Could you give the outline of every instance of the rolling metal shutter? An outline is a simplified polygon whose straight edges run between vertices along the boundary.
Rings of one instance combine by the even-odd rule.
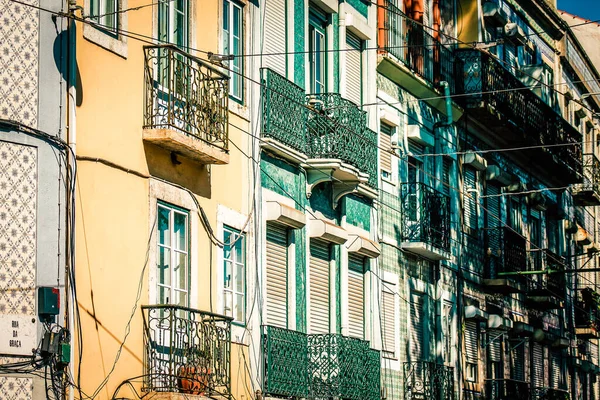
[[[282,225],[271,223],[267,223],[266,236],[266,257],[267,261],[266,266],[266,296],[267,324],[273,326],[287,328],[287,248],[288,244],[287,237],[287,229]]]
[[[384,356],[391,358],[396,358],[396,343],[395,338],[396,326],[395,303],[394,293],[396,290],[396,285],[388,282],[385,282],[382,289],[382,307],[383,330],[382,334],[383,338],[383,346]]]
[[[560,350],[552,350],[550,353],[550,388],[560,388],[561,363],[562,358]]]
[[[348,304],[349,326],[349,336],[362,339],[364,336],[364,257],[353,253],[349,253],[348,264]]]
[[[393,171],[392,170],[392,137],[394,130],[394,128],[382,122],[380,125],[380,169],[387,172],[391,175]]]
[[[510,343],[512,348],[511,353],[511,378],[515,380],[521,381],[525,381],[525,344],[519,341],[514,341]]]
[[[357,37],[348,30],[346,32],[346,43],[348,51],[345,52],[346,62],[346,95],[347,99],[353,102],[357,105],[362,105],[362,54],[363,44],[360,38]]]
[[[310,244],[310,271],[309,275],[310,281],[310,312],[309,316],[310,328],[311,333],[329,333],[330,329],[329,323],[330,309],[329,277],[330,271],[330,244],[325,241],[317,239],[311,239]]]
[[[501,191],[500,187],[497,185],[487,183],[486,192],[486,203],[488,212],[487,223],[487,227],[492,228],[500,226],[500,218],[501,202],[500,204],[501,197],[500,195]]]
[[[544,367],[543,346],[535,342],[532,347],[532,378],[533,388],[544,387]]]
[[[266,6],[264,12],[263,47],[262,54],[272,54],[277,53],[277,55],[266,55],[262,57],[263,65],[270,68],[285,77],[286,75],[286,43],[286,11],[285,0],[268,0],[268,6]]]
[[[473,192],[473,189],[476,189],[476,172],[473,168],[465,167],[464,174],[464,224],[472,229],[477,229],[477,208],[476,204],[477,198],[477,193]]]
[[[469,320],[465,322],[465,330],[464,334],[465,346],[465,354],[467,363],[478,364],[478,323],[475,321]]]
[[[425,314],[424,298],[423,295],[417,294],[411,294],[410,317],[411,324],[409,353],[411,362],[420,361],[425,361],[425,347],[427,343],[425,340],[425,322],[428,318]]]

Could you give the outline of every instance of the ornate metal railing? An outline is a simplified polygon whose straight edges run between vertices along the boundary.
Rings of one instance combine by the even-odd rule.
[[[262,132],[263,137],[272,138],[310,158],[326,158],[339,159],[355,167],[362,172],[368,174],[368,184],[377,189],[378,176],[377,171],[377,134],[368,128],[366,114],[357,105],[335,93],[305,95],[304,90],[270,69],[264,68],[261,71],[263,87],[262,92],[263,111]]]
[[[418,362],[404,362],[404,400],[418,399],[437,400],[454,400],[455,396],[454,389],[454,368],[431,362]]]
[[[570,395],[568,390],[562,389],[551,388],[543,387],[535,387],[532,392],[531,400],[570,400]]]
[[[421,183],[403,183],[401,186],[401,198],[403,210],[402,231],[402,240],[412,242],[424,242],[442,250],[449,251],[450,245],[450,207],[449,196],[430,187]]]
[[[486,381],[486,399],[493,400],[530,400],[530,388],[529,383],[510,379],[490,379]]]
[[[465,107],[479,110],[489,117],[490,127],[497,130],[503,130],[503,134],[510,131],[516,140],[522,140],[522,145],[545,145],[554,147],[544,147],[540,152],[556,165],[568,167],[564,174],[573,183],[581,179],[582,163],[582,137],[579,131],[572,126],[532,91],[491,55],[473,49],[461,49],[456,51],[457,58],[463,60],[463,90],[457,94],[470,94],[456,99]]]
[[[583,166],[582,183],[575,185],[573,189],[573,195],[576,205],[593,206],[598,205],[598,201],[600,198],[600,160],[593,154],[583,154]]]
[[[530,276],[529,285],[529,291],[534,293],[545,292],[562,300],[565,300],[566,279],[564,271],[566,262],[565,258],[558,255],[548,249],[535,249],[530,252],[530,270],[535,271],[541,271],[546,272],[543,274]]]
[[[304,90],[287,79],[272,70],[267,68],[261,69],[262,85],[262,111],[263,115],[262,122],[262,128],[263,136],[273,138],[290,147],[299,152],[307,153],[306,123],[308,115],[308,110],[305,105],[305,95]]]
[[[378,351],[370,349],[368,341],[345,337],[337,334],[323,334],[309,335],[280,328],[265,326],[263,332],[264,366],[264,392],[269,395],[288,397],[301,397],[309,399],[336,398],[354,400],[376,400],[380,398],[380,356]]]
[[[589,288],[585,288],[577,291],[577,295],[575,311],[575,326],[579,328],[593,328],[600,331],[600,295]]]
[[[427,28],[409,18],[390,0],[385,0],[382,11],[385,16],[384,22],[385,30],[385,43],[384,50],[399,60],[415,73],[432,84],[436,85],[443,81],[448,82],[451,92],[455,92],[457,88],[455,82],[461,80],[461,75],[455,72],[461,69],[461,60],[456,58],[451,50],[441,43],[439,39],[430,34]]]
[[[230,397],[231,393],[230,357],[231,349],[231,318],[190,308],[173,305],[141,306],[144,317],[144,377],[143,390],[149,392],[181,392],[192,394],[216,395]]]
[[[486,257],[486,269],[484,274],[486,279],[495,279],[501,277],[501,273],[512,273],[525,271],[527,267],[526,238],[507,227],[497,227],[495,228],[485,228],[484,233]],[[527,283],[525,277],[521,275],[513,275],[509,277],[525,283]]]
[[[144,128],[170,128],[178,130],[192,137],[199,139],[223,149],[228,150],[228,77],[207,63],[171,45],[157,45],[153,46],[144,46],[145,64],[145,95]]]

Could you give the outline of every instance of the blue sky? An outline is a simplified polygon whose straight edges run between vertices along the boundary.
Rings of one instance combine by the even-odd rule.
[[[558,8],[580,17],[592,20],[596,20],[600,19],[600,0],[558,0]]]

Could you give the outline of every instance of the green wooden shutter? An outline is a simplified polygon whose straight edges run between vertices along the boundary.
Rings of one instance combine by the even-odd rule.
[[[267,223],[266,236],[266,298],[267,324],[283,328],[287,328],[287,270],[288,266],[287,255],[287,230],[283,225],[272,223]]]

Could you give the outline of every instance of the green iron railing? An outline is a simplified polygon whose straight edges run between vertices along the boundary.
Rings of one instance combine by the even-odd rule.
[[[176,305],[141,306],[144,317],[144,380],[142,389],[146,392],[181,392],[191,394],[217,395],[229,398],[231,394],[231,318]]]
[[[265,325],[263,338],[264,360],[264,392],[268,395],[288,397],[301,397],[309,399],[335,398],[353,400],[378,400],[380,396],[380,356],[378,351],[370,349],[369,342],[336,334],[319,334],[311,335]]]
[[[429,362],[415,361],[417,362],[404,362],[404,376],[405,380],[404,395],[405,400],[419,399],[436,400],[452,400],[455,398],[454,387],[454,369],[445,365]]]
[[[274,71],[263,67],[261,73],[263,86],[262,97],[262,137],[272,138],[312,159],[332,158],[340,160],[355,167],[361,172],[368,174],[368,184],[377,189],[377,133],[368,128],[366,114],[357,105],[335,93],[316,94],[306,95],[302,89]]]
[[[159,129],[169,128],[178,130],[191,137],[207,142],[224,150],[228,150],[228,100],[228,77],[209,64],[187,53],[172,45],[155,45],[153,46],[144,46],[145,68],[145,93],[144,128]]]

